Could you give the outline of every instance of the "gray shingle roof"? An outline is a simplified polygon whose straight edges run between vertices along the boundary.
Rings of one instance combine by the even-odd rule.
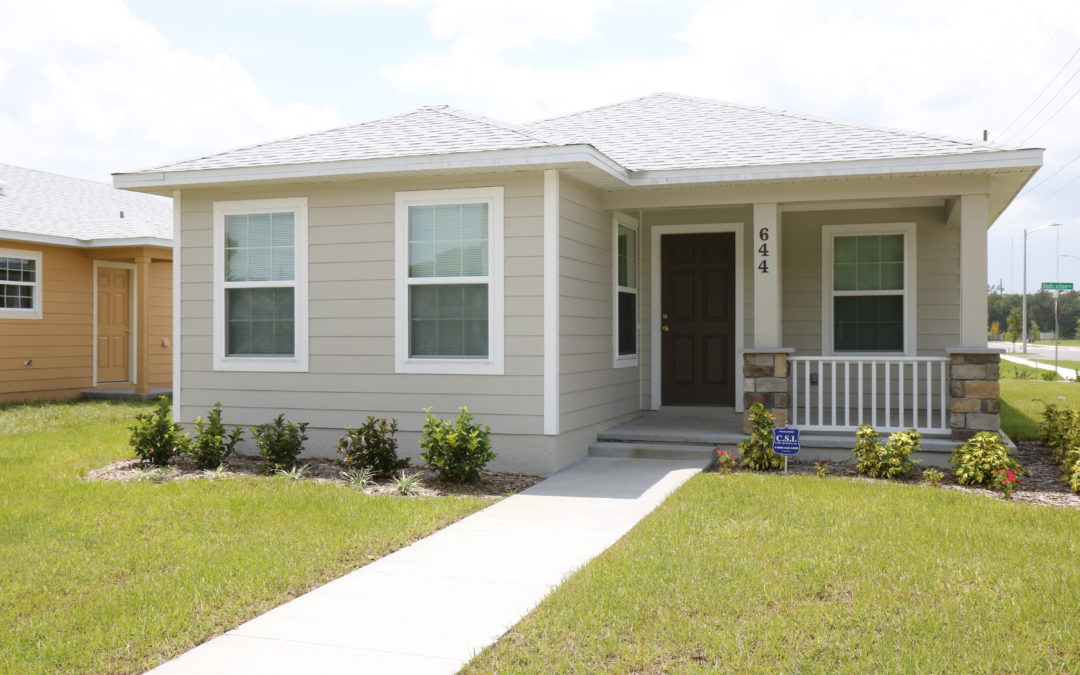
[[[629,170],[700,169],[965,154],[1016,149],[988,143],[836,121],[783,111],[668,93],[661,93],[514,127],[445,106],[427,106],[406,113],[321,132],[268,142],[148,169],[142,172],[164,172],[416,156],[589,144]]]
[[[169,199],[117,189],[108,184],[4,164],[0,164],[0,179],[4,184],[0,202],[0,239],[3,231],[86,240],[144,238],[172,239],[172,205]]]
[[[518,129],[557,144],[588,143],[632,171],[707,168],[878,159],[987,152],[1014,149],[988,143],[836,121],[778,110],[734,104],[715,100],[669,93],[662,93],[523,125]]]
[[[527,148],[544,146],[548,143],[496,121],[442,105],[422,107],[406,113],[315,133],[266,142],[216,154],[157,167],[147,171],[177,171],[395,157]]]

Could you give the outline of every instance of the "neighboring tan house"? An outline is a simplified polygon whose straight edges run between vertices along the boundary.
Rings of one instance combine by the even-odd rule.
[[[107,184],[13,166],[0,163],[0,401],[65,398],[109,390],[109,396],[157,391],[171,387],[172,293],[172,207],[168,199],[118,190]]]
[[[914,426],[945,439],[997,427],[997,355],[986,349],[987,230],[1041,164],[1042,151],[867,126],[674,94],[659,94],[516,127],[441,106],[116,176],[115,186],[173,197],[179,220],[175,258],[180,268],[177,376],[178,419],[190,420],[220,400],[227,423],[261,424],[280,412],[311,425],[310,451],[329,455],[341,429],[373,415],[397,418],[413,457],[425,406],[445,417],[464,404],[495,433],[496,468],[547,474],[580,460],[599,433],[651,410],[728,420],[738,433],[745,404],[760,400],[802,430],[846,434],[865,420],[884,430]]]

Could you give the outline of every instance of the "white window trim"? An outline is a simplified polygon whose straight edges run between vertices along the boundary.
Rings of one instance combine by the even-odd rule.
[[[263,199],[213,202],[213,362],[215,371],[308,372],[308,199],[303,197],[293,198]],[[225,216],[230,215],[272,213],[292,210],[295,217],[295,236],[294,241],[295,273],[293,282],[245,282],[243,287],[294,287],[294,357],[254,357],[226,356],[225,284]]]
[[[35,280],[34,284],[33,309],[0,308],[0,319],[10,319],[39,320],[43,318],[43,255],[41,251],[35,250],[0,248],[0,257],[8,257],[21,258],[35,261]],[[16,285],[29,285],[25,282],[10,282]],[[9,282],[0,282],[5,284]]]
[[[827,225],[822,227],[822,354],[841,356],[871,356],[888,355],[913,356],[917,355],[916,272],[916,223],[898,223]],[[838,236],[889,235],[900,234],[904,236],[904,262],[905,266],[903,300],[904,316],[904,347],[902,351],[837,351],[833,349],[833,278],[834,274],[833,257],[833,239]]]
[[[639,223],[636,219],[622,212],[615,212],[612,221],[612,300],[613,336],[612,344],[614,368],[635,367],[639,365],[640,343],[641,334],[640,299],[639,289],[641,277],[640,253],[641,249]],[[635,297],[635,354],[619,355],[619,292],[632,293]],[[620,286],[618,282],[618,235],[620,225],[635,232],[634,270],[636,286],[632,287]]]
[[[503,251],[504,216],[504,189],[500,187],[471,188],[398,192],[395,197],[395,373],[453,374],[504,374],[504,274]],[[442,284],[447,283],[487,283],[489,290],[488,315],[488,359],[473,359],[411,358],[409,354],[409,286],[415,284]],[[488,237],[489,273],[487,277],[429,277],[410,279],[408,273],[408,207],[462,203],[487,203],[489,208],[489,228]]]

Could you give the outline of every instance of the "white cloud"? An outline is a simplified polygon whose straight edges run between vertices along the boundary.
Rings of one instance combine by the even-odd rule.
[[[4,22],[0,23],[0,128],[4,129],[0,161],[107,181],[110,172],[139,168],[241,145],[343,124],[335,108],[315,108],[296,102],[279,105],[270,102],[240,64],[227,55],[200,56],[170,44],[158,31],[131,13],[120,0],[20,0],[5,4]]]

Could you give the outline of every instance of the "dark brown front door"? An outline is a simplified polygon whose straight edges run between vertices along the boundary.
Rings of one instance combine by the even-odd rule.
[[[735,235],[731,233],[665,235],[661,237],[661,288],[662,404],[734,406],[735,327]]]

